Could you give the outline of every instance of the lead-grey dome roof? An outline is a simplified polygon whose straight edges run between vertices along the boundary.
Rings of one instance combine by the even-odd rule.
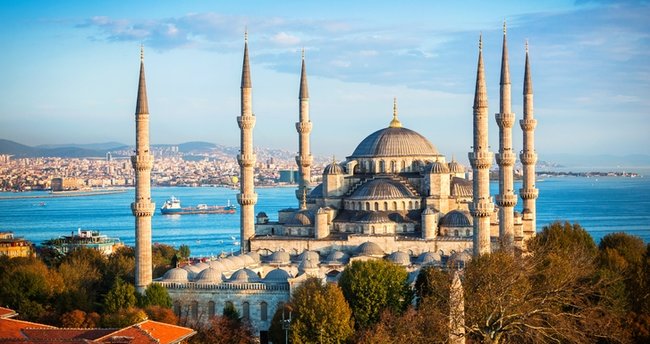
[[[393,222],[386,213],[380,212],[369,212],[365,214],[357,221],[364,223],[386,223]]]
[[[206,284],[217,284],[222,282],[222,275],[221,270],[212,267],[208,267],[210,268],[205,269],[197,276],[196,281],[197,283]]]
[[[357,249],[357,255],[360,256],[367,256],[382,257],[386,254],[385,253],[378,244],[369,241],[360,245]]]
[[[182,268],[177,267],[169,270],[165,273],[162,279],[163,282],[172,282],[183,283],[188,281],[188,271]]]
[[[275,251],[269,256],[267,260],[269,264],[278,265],[285,265],[290,264],[290,254],[284,251]]]
[[[409,198],[414,197],[413,193],[404,185],[395,180],[383,178],[379,178],[377,179],[373,179],[365,183],[356,190],[353,193],[348,199],[351,200],[383,200],[401,198]]]
[[[342,166],[335,162],[333,162],[328,165],[324,168],[323,174],[328,175],[337,175],[344,174],[344,170]]]
[[[271,283],[283,283],[287,282],[290,277],[291,277],[289,273],[283,269],[277,268],[267,273],[263,280],[264,282]]]
[[[411,265],[411,263],[410,256],[405,252],[400,251],[396,251],[389,255],[387,259],[392,262],[399,265],[403,266],[407,266]]]
[[[421,254],[417,260],[417,263],[421,265],[438,265],[440,264],[442,259],[441,255],[437,252],[426,252]]]
[[[424,173],[431,174],[438,174],[449,173],[450,171],[447,165],[441,162],[435,161],[427,165],[424,169]]]
[[[332,251],[327,257],[325,260],[325,264],[336,265],[344,265],[348,263],[349,257],[347,254],[341,251]]]
[[[235,271],[227,282],[232,283],[257,283],[262,281],[257,274],[253,271],[246,268]]]
[[[472,227],[472,221],[468,212],[466,212],[459,210],[452,210],[443,217],[440,221],[440,226],[453,227]]]
[[[438,150],[424,137],[415,131],[401,127],[389,127],[377,131],[366,137],[356,148],[350,157],[351,158],[388,157],[438,156]]]

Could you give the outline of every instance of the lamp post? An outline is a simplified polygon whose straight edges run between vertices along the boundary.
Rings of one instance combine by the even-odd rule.
[[[285,312],[283,309],[282,316],[282,329],[285,330],[285,344],[288,344],[288,333],[291,325],[292,315],[290,310],[288,318],[285,318]]]

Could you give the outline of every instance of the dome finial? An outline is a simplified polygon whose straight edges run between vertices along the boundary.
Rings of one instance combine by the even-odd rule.
[[[506,21],[504,18],[503,25],[503,34],[506,35],[507,28],[506,27]]]
[[[248,41],[248,35],[247,24],[245,27],[244,38],[246,44]]]
[[[336,160],[335,155],[332,155],[332,163],[335,164],[336,162]]]
[[[400,121],[399,121],[397,117],[398,113],[397,106],[397,99],[398,98],[394,97],[393,112],[393,118],[390,123],[389,127],[394,128],[399,128],[402,126]]]
[[[307,191],[306,188],[303,188],[303,190],[301,200],[300,209],[303,210],[307,209],[306,202],[307,195]]]

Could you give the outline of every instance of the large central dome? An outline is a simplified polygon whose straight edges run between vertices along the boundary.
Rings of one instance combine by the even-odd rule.
[[[401,127],[392,127],[392,126],[377,131],[366,137],[356,148],[350,158],[388,157],[428,156],[440,155],[436,148],[424,137],[415,131]]]

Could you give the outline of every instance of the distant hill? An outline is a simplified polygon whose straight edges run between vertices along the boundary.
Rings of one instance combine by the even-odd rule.
[[[562,165],[566,168],[622,168],[645,167],[650,167],[650,155],[645,154],[617,155],[608,155],[604,154],[598,155],[556,154],[543,156],[545,159]]]
[[[95,157],[104,157],[109,150],[110,149],[91,149],[77,146],[57,145],[41,146],[33,147],[21,144],[10,140],[0,139],[0,154],[8,154],[17,157],[63,157],[72,158]],[[81,145],[88,147],[93,147],[92,143],[91,145]],[[117,143],[117,145],[125,146],[121,144]],[[100,146],[105,144],[96,144]]]
[[[72,148],[70,147],[92,150],[117,150],[124,149],[129,146],[122,143],[116,142],[107,142],[103,143],[79,144],[72,143],[70,144],[56,144],[40,145],[34,147],[36,148],[47,149],[68,148]]]

